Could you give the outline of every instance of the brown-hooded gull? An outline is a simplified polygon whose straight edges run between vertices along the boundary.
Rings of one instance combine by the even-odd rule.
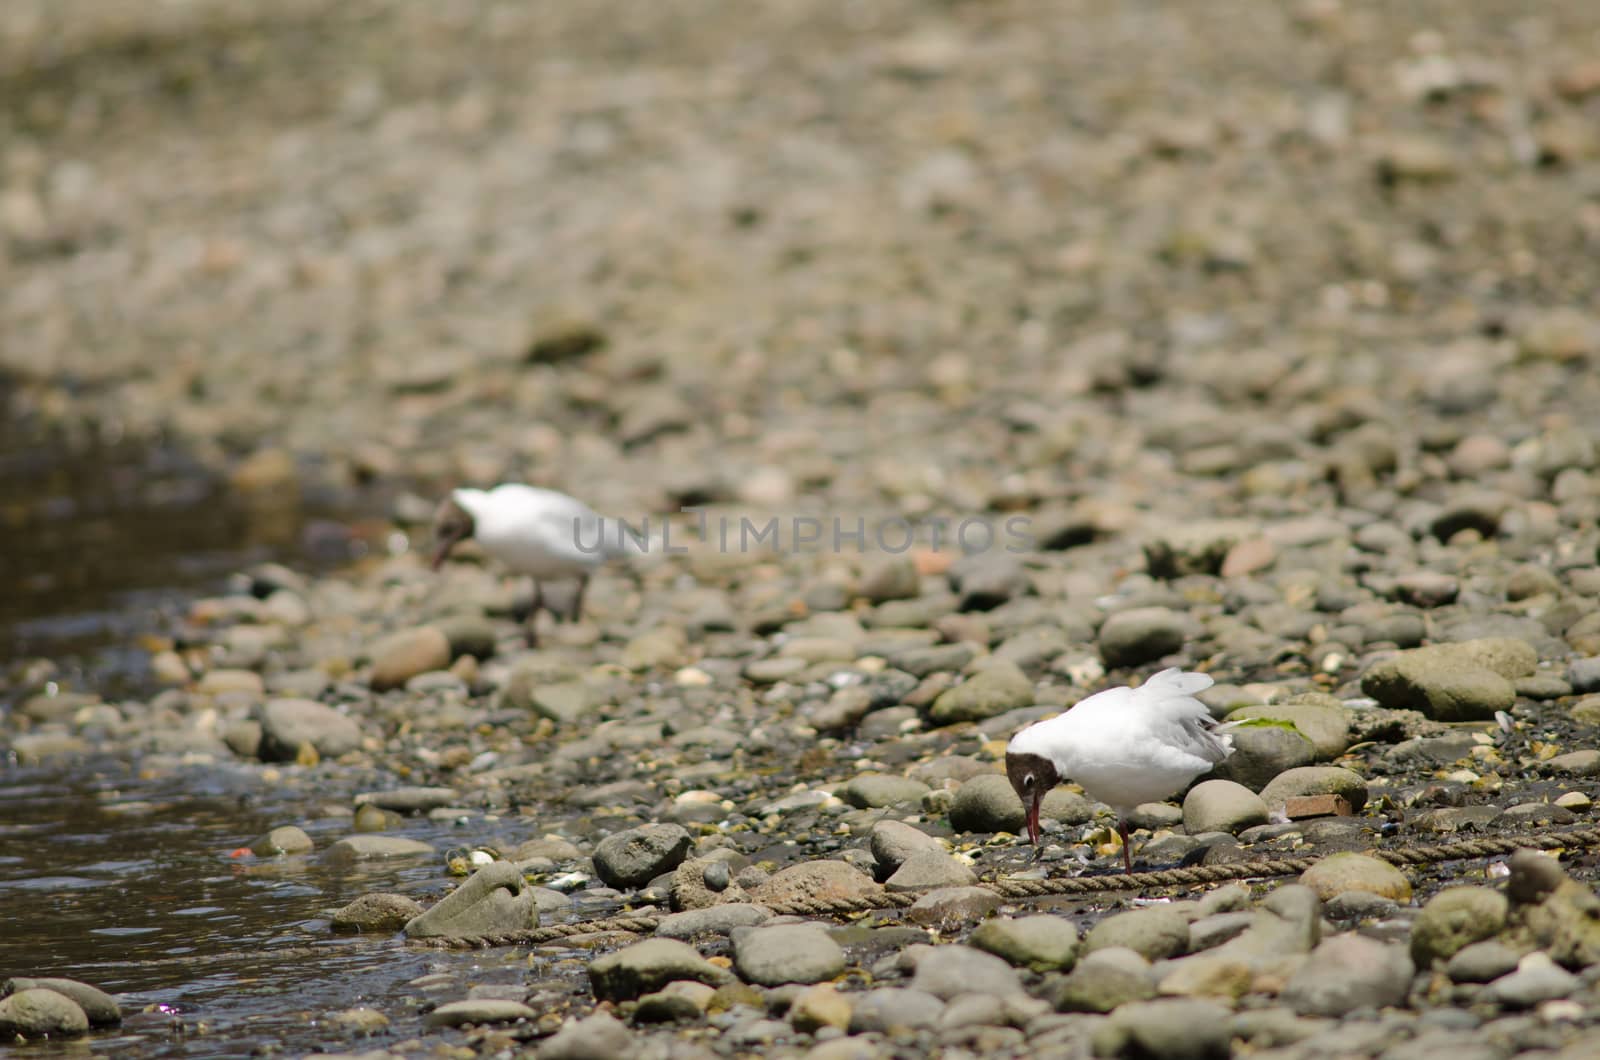
[[[437,571],[456,544],[469,538],[476,540],[485,553],[514,573],[533,578],[534,605],[528,618],[530,639],[538,612],[543,606],[542,581],[575,578],[579,584],[567,617],[575,621],[581,613],[583,598],[590,577],[601,564],[626,552],[621,522],[603,518],[579,500],[554,490],[513,483],[488,489],[456,488],[436,511],[433,529],[435,545],[431,566]]]
[[[1209,675],[1170,668],[1151,676],[1141,686],[1107,689],[1081,701],[1061,715],[1033,724],[1015,735],[1006,748],[1006,770],[1011,783],[1025,806],[1030,840],[1038,845],[1040,807],[1045,794],[1066,778],[1079,783],[1090,797],[1109,805],[1117,813],[1126,871],[1133,872],[1126,820],[1138,804],[1167,799],[1232,754],[1232,737],[1219,730],[1206,707],[1194,696],[1214,683]]]

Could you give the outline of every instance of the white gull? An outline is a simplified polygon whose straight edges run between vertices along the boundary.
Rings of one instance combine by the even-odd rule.
[[[435,515],[433,567],[437,571],[456,544],[469,538],[476,540],[484,552],[514,573],[533,579],[534,599],[528,627],[530,639],[534,638],[534,622],[543,604],[542,581],[577,578],[577,590],[567,617],[574,621],[581,614],[583,598],[590,576],[605,562],[624,553],[621,522],[603,518],[584,503],[562,492],[509,482],[490,489],[458,488],[440,505]]]
[[[1086,698],[1061,715],[1031,725],[1014,736],[1006,750],[1007,775],[1025,806],[1030,840],[1038,845],[1040,805],[1046,793],[1066,778],[1078,782],[1091,797],[1110,806],[1117,813],[1126,871],[1133,871],[1126,820],[1138,804],[1167,799],[1232,754],[1232,737],[1219,730],[1206,707],[1193,696],[1214,684],[1209,675],[1170,668],[1153,675],[1137,688],[1112,688]]]

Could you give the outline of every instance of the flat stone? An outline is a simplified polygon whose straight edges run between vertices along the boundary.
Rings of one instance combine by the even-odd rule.
[[[1164,1060],[1224,1060],[1231,1055],[1231,1009],[1212,1001],[1184,998],[1169,998],[1160,1000],[1130,1002],[1118,1008],[1110,1019],[1109,1036],[1103,1033],[1096,1038],[1097,1049],[1113,1038],[1120,1038],[1132,1048],[1117,1054],[1160,1057]]]
[[[403,814],[423,814],[439,808],[460,805],[461,795],[456,789],[448,787],[427,787],[413,786],[357,794],[354,800],[356,806],[368,804]]]
[[[994,918],[986,921],[973,932],[969,942],[974,947],[999,956],[1013,965],[1025,967],[1037,972],[1056,971],[1069,971],[1075,963],[1079,946],[1078,931],[1071,921],[1061,917],[1041,914],[1019,918]]]
[[[1488,720],[1498,711],[1511,709],[1515,699],[1514,680],[1535,673],[1538,652],[1527,642],[1510,638],[1484,638],[1412,649],[1374,664],[1362,677],[1361,690],[1387,708],[1419,710],[1434,719],[1446,721]]]
[[[882,808],[902,803],[916,803],[930,790],[927,784],[906,778],[869,774],[854,778],[838,791],[839,797],[852,806],[862,809]]]
[[[1316,747],[1292,725],[1258,718],[1230,731],[1234,749],[1232,754],[1213,769],[1212,774],[1217,779],[1235,782],[1253,791],[1260,791],[1275,778],[1292,769],[1309,765],[1316,760]]]
[[[1250,720],[1262,720],[1279,722],[1293,727],[1313,745],[1316,760],[1330,760],[1342,754],[1351,743],[1349,710],[1334,702],[1311,702],[1292,700],[1281,704],[1245,706],[1229,712],[1224,720],[1229,723]]]
[[[882,888],[869,876],[843,861],[821,860],[797,865],[781,870],[750,892],[750,900],[777,910],[797,903],[825,905],[847,903],[852,900],[882,894]]]
[[[999,908],[1003,900],[990,889],[974,886],[943,887],[924,893],[906,912],[907,918],[914,923],[927,926],[940,927],[983,917]]]
[[[538,1014],[534,1010],[519,1002],[507,1000],[483,999],[470,999],[443,1004],[428,1013],[424,1021],[428,1027],[458,1027],[468,1025],[486,1025],[536,1019]]]
[[[1164,996],[1225,999],[1232,1002],[1249,992],[1254,981],[1254,972],[1249,964],[1241,960],[1218,955],[1201,953],[1193,956],[1160,962],[1154,970],[1158,980],[1157,993]]]
[[[1102,624],[1097,636],[1097,646],[1109,667],[1132,667],[1155,661],[1182,649],[1191,626],[1187,615],[1162,607],[1140,607],[1112,613]]]
[[[788,983],[814,983],[833,978],[845,970],[844,950],[829,936],[824,925],[811,923],[779,925],[736,929],[734,933],[734,967],[745,980],[763,986],[777,986]]]
[[[998,660],[962,683],[939,695],[930,709],[929,718],[936,725],[942,726],[964,721],[978,721],[1029,705],[1033,702],[1033,682],[1013,663]]]
[[[369,893],[360,896],[335,912],[331,918],[331,929],[338,933],[371,933],[400,931],[410,921],[424,912],[423,907],[413,899],[399,894]]]
[[[790,1006],[788,1018],[797,1031],[813,1034],[824,1028],[835,1028],[842,1031],[847,1030],[852,1020],[854,1006],[852,996],[840,992],[831,983],[817,983],[797,995]]]
[[[1522,955],[1517,949],[1497,939],[1487,939],[1461,947],[1448,961],[1445,967],[1446,973],[1454,983],[1488,983],[1512,972],[1517,968]]]
[[[408,857],[432,857],[437,853],[430,844],[401,837],[365,834],[359,834],[342,839],[330,845],[322,854],[322,860],[332,865],[348,865],[361,861]]]
[[[885,882],[884,887],[890,891],[921,891],[942,887],[963,887],[977,884],[977,876],[970,867],[942,850],[923,850],[906,859]]]
[[[590,981],[597,999],[619,1001],[632,999],[661,989],[674,980],[690,980],[718,987],[734,980],[732,973],[709,962],[691,946],[675,939],[653,938],[626,947],[596,959],[589,967]]]
[[[656,930],[656,936],[686,941],[702,935],[729,935],[735,928],[759,926],[772,918],[771,911],[762,906],[745,903],[728,903],[669,915],[661,921]]]
[[[482,867],[441,900],[405,925],[405,933],[412,938],[446,937],[465,938],[509,933],[537,926],[539,913],[537,901],[524,882],[521,872],[510,862],[496,861]]]

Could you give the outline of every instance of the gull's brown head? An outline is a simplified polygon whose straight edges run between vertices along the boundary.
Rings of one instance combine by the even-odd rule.
[[[432,569],[438,570],[455,545],[472,536],[475,528],[472,515],[452,497],[441,503],[435,513],[433,525],[434,550],[431,562]]]
[[[1026,823],[1030,841],[1037,846],[1039,842],[1040,828],[1040,813],[1043,797],[1061,781],[1055,765],[1048,759],[1034,753],[1006,752],[1006,770],[1009,781],[1021,800],[1026,812]]]

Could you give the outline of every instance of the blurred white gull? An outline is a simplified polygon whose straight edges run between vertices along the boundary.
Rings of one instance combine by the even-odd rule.
[[[1210,675],[1170,668],[1153,675],[1137,688],[1112,688],[1086,698],[1061,715],[1028,726],[1011,739],[1006,752],[1007,775],[1026,808],[1029,839],[1038,845],[1040,807],[1045,794],[1066,778],[1078,782],[1091,797],[1110,806],[1117,813],[1126,871],[1133,872],[1126,820],[1138,804],[1167,799],[1226,758],[1233,752],[1232,738],[1219,730],[1206,707],[1193,696],[1214,684]]]
[[[534,592],[533,607],[527,618],[530,642],[535,639],[534,626],[538,612],[544,607],[542,581],[575,578],[579,582],[567,619],[575,621],[581,614],[584,594],[594,570],[628,550],[621,521],[603,518],[582,502],[561,492],[510,482],[489,490],[458,488],[438,507],[432,527],[436,544],[431,566],[437,571],[456,544],[469,538],[476,540],[485,553],[515,574],[532,577]]]

